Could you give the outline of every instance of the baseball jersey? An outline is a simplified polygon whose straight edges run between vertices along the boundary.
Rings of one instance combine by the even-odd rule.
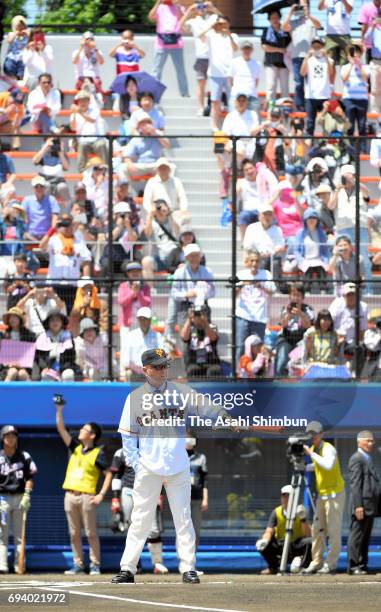
[[[7,456],[4,450],[0,450],[0,494],[22,494],[25,490],[25,483],[32,478],[37,472],[37,467],[30,454],[24,451],[17,450],[12,457]]]
[[[195,452],[192,452],[189,456],[190,463],[191,483],[191,499],[202,499],[203,495],[203,490],[206,486],[207,477],[208,471],[206,458],[204,454]]]
[[[118,430],[122,435],[123,447],[127,461],[136,471],[140,464],[153,473],[160,475],[172,475],[189,468],[189,459],[185,447],[186,427],[188,415],[192,414],[211,419],[213,424],[218,416],[225,418],[227,414],[224,408],[213,403],[205,396],[196,392],[186,385],[167,381],[161,389],[154,388],[147,382],[127,396]],[[169,418],[173,419],[170,424],[166,424]]]
[[[132,489],[134,485],[135,475],[134,469],[126,462],[124,453],[123,448],[119,448],[115,453],[113,457],[111,467],[110,469],[113,475],[113,478],[121,479],[121,488],[126,487]]]

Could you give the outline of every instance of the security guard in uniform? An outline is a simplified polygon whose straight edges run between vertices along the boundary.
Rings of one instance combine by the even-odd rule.
[[[16,547],[14,562],[15,571],[17,571],[21,539],[23,513],[27,513],[31,504],[30,498],[33,487],[33,477],[37,472],[37,468],[30,454],[18,449],[18,431],[13,425],[3,426],[0,432],[2,447],[0,451],[0,574],[8,574],[8,540],[11,524],[13,529],[13,536]]]
[[[62,416],[62,408],[65,403],[62,396],[55,396],[54,400],[56,407],[56,423],[59,434],[71,453],[64,482],[62,488],[66,491],[64,505],[70,534],[74,563],[73,567],[64,573],[68,575],[84,573],[83,553],[81,535],[81,527],[83,522],[90,549],[90,575],[100,575],[100,548],[96,525],[96,507],[102,502],[111,483],[112,475],[102,447],[96,445],[101,435],[101,428],[95,423],[87,423],[81,427],[77,440],[72,437],[65,427]],[[96,488],[102,472],[106,476],[100,491],[97,495]]]
[[[323,425],[317,421],[312,421],[307,425],[306,434],[311,435],[312,443],[311,447],[304,445],[305,454],[311,457],[312,463],[306,466],[308,471],[315,471],[317,493],[316,514],[313,521],[312,530],[312,561],[309,567],[303,570],[303,574],[331,574],[335,573],[337,562],[339,558],[341,546],[341,534],[343,513],[345,502],[345,485],[342,475],[336,449],[329,443],[323,440]],[[323,564],[323,555],[325,547],[325,541],[328,536],[329,542],[329,550],[325,561]]]
[[[269,567],[261,571],[261,575],[277,574],[280,564],[284,542],[286,534],[286,515],[289,496],[292,488],[291,485],[285,485],[281,490],[281,503],[271,512],[266,530],[263,534],[261,539],[257,540],[256,547],[267,562]],[[291,562],[291,572],[296,573],[300,570],[302,566],[309,563],[311,556],[311,540],[310,542],[311,529],[307,519],[306,510],[303,505],[299,505],[293,526],[292,533],[292,537],[288,561]]]

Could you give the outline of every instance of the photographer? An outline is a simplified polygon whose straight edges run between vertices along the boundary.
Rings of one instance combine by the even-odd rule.
[[[144,234],[147,239],[154,243],[156,252],[153,257],[149,256],[144,257],[143,264],[150,278],[153,278],[155,269],[157,271],[168,270],[168,265],[167,260],[175,249],[179,247],[179,227],[173,218],[172,213],[166,201],[162,199],[157,199],[152,203],[150,212],[147,214],[146,221],[144,228]]]
[[[221,377],[222,371],[217,351],[218,335],[217,328],[209,322],[205,308],[201,306],[193,306],[188,311],[188,316],[181,330],[181,339],[185,343],[184,360],[187,378],[203,378],[207,379]]]
[[[305,290],[302,283],[292,283],[289,287],[289,294],[290,302],[281,311],[280,323],[282,330],[277,339],[275,359],[275,377],[287,376],[287,371],[288,355],[297,345],[303,338],[304,333],[313,323],[315,317],[313,309],[308,305],[304,303]]]
[[[291,33],[291,54],[295,87],[295,106],[298,111],[305,111],[304,86],[304,80],[300,73],[300,69],[304,58],[308,53],[312,40],[316,37],[316,33],[321,27],[319,20],[310,14],[310,5],[309,0],[301,0],[294,3],[291,7],[282,27],[283,31]]]
[[[333,279],[338,282],[335,284],[335,291],[336,295],[341,296],[343,293],[344,284],[348,282],[356,276],[356,260],[353,246],[349,237],[344,235],[337,238],[333,250],[332,256],[328,264],[327,271],[328,273],[333,274]],[[360,279],[363,280],[365,276],[363,258],[360,254]]]
[[[142,49],[137,46],[134,39],[134,33],[130,30],[123,30],[120,41],[110,50],[108,54],[110,58],[115,58],[116,64],[116,74],[135,72],[140,70],[139,65],[140,59],[144,58],[146,54]]]
[[[61,395],[55,395],[53,399],[56,409],[56,420],[57,430],[71,454],[67,467],[65,479],[62,487],[65,491],[65,497],[64,506],[68,524],[73,555],[73,567],[64,573],[68,575],[84,574],[84,566],[81,533],[81,528],[83,523],[89,544],[90,554],[90,575],[100,575],[100,547],[96,523],[96,509],[103,501],[111,483],[112,475],[103,447],[97,445],[102,433],[100,426],[96,422],[85,423],[80,429],[78,438],[71,437],[63,422],[62,412],[65,401]],[[102,472],[105,477],[100,492],[95,492]]]
[[[320,157],[313,157],[308,163],[305,169],[305,175],[301,182],[301,188],[303,188],[303,200],[308,207],[314,208],[318,205],[319,201],[316,195],[316,189],[323,184],[333,187],[334,186],[329,176],[329,170],[326,161]]]
[[[310,434],[312,443],[311,447],[304,445],[305,454],[311,458],[312,464],[307,464],[307,471],[315,471],[316,487],[318,495],[316,505],[316,512],[312,526],[312,560],[310,564],[302,573],[308,575],[317,573],[325,575],[335,573],[341,547],[341,537],[342,521],[345,502],[345,485],[342,475],[336,449],[329,443],[323,440],[323,425],[317,421],[311,421],[307,426],[305,434]],[[323,565],[323,554],[326,547],[325,541],[328,537],[329,547],[326,559]]]
[[[292,489],[291,485],[285,485],[281,489],[280,505],[273,509],[270,515],[266,529],[261,538],[256,541],[256,548],[267,562],[269,567],[261,571],[261,575],[266,575],[277,574],[279,569],[286,532],[286,518],[289,495]],[[297,573],[309,562],[311,545],[310,540],[311,530],[309,522],[307,520],[307,513],[304,505],[298,505],[295,520],[293,524],[291,546],[290,546],[288,562],[291,562],[291,573]]]
[[[64,172],[68,171],[70,162],[64,150],[64,140],[54,137],[47,137],[40,150],[33,156],[32,161],[34,165],[42,167],[39,173],[42,176],[47,180],[50,187],[50,192],[56,196],[58,185],[65,183]]]
[[[374,309],[369,313],[368,324],[368,328],[364,334],[364,345],[366,349],[366,357],[361,376],[361,378],[365,378],[371,381],[381,381],[381,309]]]
[[[102,86],[100,75],[100,66],[104,64],[104,59],[102,53],[97,48],[93,33],[87,30],[84,34],[81,40],[79,49],[75,50],[72,55],[72,62],[75,66],[75,79],[76,77],[75,89],[79,90],[80,89],[85,78],[91,77],[95,86],[97,92],[101,94]]]
[[[139,226],[135,224],[137,218],[132,212],[130,202],[122,201],[113,206],[114,216],[114,224],[112,232],[113,243],[112,248],[113,271],[120,274],[122,264],[126,259],[131,257],[134,249],[133,243],[137,241],[138,237]],[[107,274],[107,270],[109,263],[109,247],[106,235],[106,243],[100,261],[103,270],[102,275]]]

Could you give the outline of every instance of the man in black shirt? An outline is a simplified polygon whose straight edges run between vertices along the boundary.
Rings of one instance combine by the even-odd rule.
[[[120,531],[122,527],[127,532],[130,525],[133,508],[133,489],[135,477],[135,472],[133,468],[127,464],[122,447],[115,452],[111,466],[111,471],[113,475],[112,486],[113,497],[111,507],[113,515],[113,531]],[[162,543],[161,534],[163,530],[162,512],[163,500],[163,496],[161,495],[157,506],[156,511],[147,540],[147,545],[150,552],[154,569],[154,574],[167,574],[168,570],[163,563],[162,554]]]
[[[37,471],[37,467],[29,453],[18,449],[18,431],[13,425],[3,426],[0,432],[2,447],[0,451],[0,510],[1,514],[0,535],[0,574],[8,573],[8,544],[10,524],[13,523],[13,536],[16,547],[14,562],[15,571],[17,571],[19,554],[20,550],[23,513],[27,513],[31,505],[30,496],[33,489],[33,478]]]
[[[218,332],[216,327],[209,322],[205,306],[200,307],[194,306],[189,309],[187,319],[184,324],[181,331],[181,338],[185,344],[184,356],[187,378],[216,378],[221,376],[221,367],[219,358],[217,352]]]

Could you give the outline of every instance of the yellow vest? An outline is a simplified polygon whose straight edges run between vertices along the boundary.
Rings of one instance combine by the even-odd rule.
[[[280,505],[275,508],[275,510],[277,521],[277,525],[276,525],[274,534],[276,539],[279,541],[283,541],[285,539],[286,531],[286,519],[283,513],[283,507]],[[293,525],[292,534],[292,542],[300,538],[304,537],[301,520],[299,517],[296,517]]]
[[[100,451],[100,447],[96,447],[85,453],[82,453],[83,447],[82,445],[78,445],[73,452],[68,463],[65,479],[62,488],[66,490],[72,490],[93,495],[96,491],[97,484],[100,476],[100,470],[95,464],[98,455]]]
[[[313,463],[315,467],[316,485],[317,491],[320,496],[340,493],[344,489],[345,485],[341,472],[337,454],[333,467],[329,470],[326,470],[317,464],[313,459]],[[329,442],[323,441],[319,450],[314,451],[321,456],[324,448],[327,446],[332,446]]]

